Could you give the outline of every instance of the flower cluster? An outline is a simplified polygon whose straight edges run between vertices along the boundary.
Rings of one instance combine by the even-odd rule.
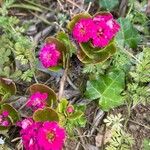
[[[85,42],[89,42],[87,41],[91,40],[94,47],[98,47],[102,48],[108,45],[108,44],[113,38],[116,35],[120,28],[120,26],[110,13],[105,13],[107,14],[101,14],[96,15],[93,19],[89,18],[80,19],[75,25],[72,32],[74,38],[80,43]]]
[[[10,122],[8,116],[9,116],[9,112],[7,111],[3,111],[0,115],[0,126],[5,126],[6,127],[10,125]]]
[[[24,146],[26,150],[61,150],[63,146],[65,138],[66,133],[65,132],[64,128],[60,127],[57,122],[52,122],[48,121],[44,122],[35,122],[31,119],[26,119],[22,121],[20,126],[22,127],[21,131],[20,132]]]
[[[36,92],[32,94],[28,100],[27,105],[29,107],[33,109],[34,110],[38,109],[39,108],[44,108],[46,105],[46,101],[48,97],[48,94],[46,93]]]
[[[61,55],[59,51],[56,47],[56,44],[52,43],[46,43],[41,49],[39,53],[39,59],[44,67],[47,68],[57,66],[58,62],[60,58],[60,54]]]

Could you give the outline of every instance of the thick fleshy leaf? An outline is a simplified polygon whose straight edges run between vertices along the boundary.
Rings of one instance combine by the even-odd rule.
[[[69,102],[65,99],[62,99],[58,105],[58,109],[57,107],[59,113],[64,113],[65,112]]]
[[[15,108],[8,104],[4,104],[1,106],[1,110],[4,111],[4,110],[9,112],[9,116],[12,122],[13,123],[17,123],[15,122],[19,121],[19,116],[17,110]]]
[[[66,51],[66,47],[65,46],[62,42],[57,39],[53,37],[47,37],[45,40],[46,43],[52,43],[56,44],[57,49],[61,52]]]
[[[74,44],[70,41],[69,36],[69,35],[64,32],[59,32],[57,35],[57,37],[65,46],[68,54],[69,53],[71,57],[74,52],[75,54],[76,49],[75,45],[72,45]]]
[[[4,130],[8,130],[9,128],[10,127],[0,126],[0,131]]]
[[[121,30],[120,31],[117,35],[116,37],[116,41],[119,47],[124,47],[126,45],[132,48],[136,48],[140,40],[140,36],[138,32],[133,26],[129,19],[127,18],[119,18],[118,21],[119,22],[121,26]]]
[[[35,111],[33,115],[33,119],[38,122],[51,121],[55,121],[59,122],[59,117],[56,111],[51,108],[47,107],[43,109],[39,109]]]
[[[81,117],[83,114],[83,112],[79,110],[79,111],[74,112],[74,113],[67,118],[72,119],[74,120]]]
[[[5,100],[9,98],[11,97],[9,96],[15,95],[16,91],[16,87],[15,83],[11,80],[6,78],[0,78],[0,102],[3,100]]]
[[[109,73],[106,75],[101,76],[97,79],[93,80],[87,82],[87,86],[85,94],[87,98],[91,99],[92,100],[99,99],[99,104],[102,110],[107,111],[110,109],[120,105],[123,104],[123,100],[121,95],[120,95],[124,88],[125,76],[124,72],[121,70],[114,70],[114,71]]]
[[[57,104],[57,100],[56,93],[49,87],[47,85],[41,84],[36,83],[36,84],[31,85],[28,90],[29,90],[30,94],[32,94],[36,92],[38,92],[47,93],[48,95],[47,104],[50,106],[54,105],[52,104],[56,105]]]
[[[69,30],[72,30],[75,24],[82,18],[91,18],[92,16],[88,13],[81,13],[76,15],[75,15],[68,24],[67,27]]]
[[[118,6],[119,2],[119,0],[99,0],[99,4],[101,8],[105,9],[110,11],[114,9],[112,8],[116,8],[114,7]]]
[[[114,40],[110,42],[109,45],[102,49],[98,48],[93,48],[90,43],[84,43],[80,44],[81,49],[79,51],[77,54],[79,60],[84,63],[93,63],[93,64],[102,62],[106,60],[112,55],[116,52],[116,49]]]
[[[59,65],[57,66],[48,68],[48,70],[55,72],[57,72],[61,70],[62,68],[63,70],[63,66]]]
[[[55,44],[57,49],[60,51],[61,55],[61,56],[58,66],[61,66],[59,67],[63,66],[64,68],[65,64],[64,63],[65,59],[64,61],[65,57],[64,56],[66,55],[67,51],[65,46],[61,41],[56,38],[52,37],[47,37],[45,40],[46,43],[54,43]]]
[[[78,50],[77,55],[78,59],[83,63],[88,64],[92,63],[92,59],[89,58],[82,50]]]
[[[19,121],[20,118],[19,117],[17,110],[15,108],[8,104],[3,104],[2,106],[1,104],[0,114],[4,111],[8,111],[9,113],[8,120],[9,120],[11,124],[10,125],[14,124],[18,121]],[[0,131],[3,130],[7,130],[11,127],[10,126],[4,127],[6,126],[0,126]]]

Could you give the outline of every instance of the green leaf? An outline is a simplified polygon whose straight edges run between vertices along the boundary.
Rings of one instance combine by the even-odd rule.
[[[143,150],[150,150],[150,139],[144,139],[143,144]]]
[[[109,73],[106,75],[101,76],[97,79],[93,80],[87,82],[87,86],[85,94],[87,98],[91,99],[92,100],[99,99],[99,104],[102,109],[102,110],[107,111],[110,109],[120,105],[123,104],[123,100],[121,95],[120,95],[124,88],[125,76],[124,72],[120,70],[114,70],[114,71]]]
[[[55,121],[59,122],[59,117],[56,111],[51,108],[47,107],[43,109],[39,109],[35,111],[33,115],[33,119],[38,122],[51,121]]]
[[[0,78],[0,101],[4,100],[8,100],[6,99],[10,98],[11,95],[15,95],[16,91],[16,87],[15,83],[11,80],[6,78]]]
[[[41,12],[42,12],[42,8],[41,10],[39,7],[28,4],[22,4],[24,3],[20,4],[14,4],[9,7],[12,8],[21,8],[25,9],[30,10]]]
[[[101,8],[111,11],[112,10],[117,6],[119,5],[119,0],[99,0],[99,4]]]
[[[119,18],[118,21],[120,23],[121,27],[121,29],[119,33],[117,34],[116,39],[117,43],[119,47],[124,47],[126,45],[132,48],[136,48],[140,40],[140,36],[138,32],[133,26],[128,18]]]
[[[74,52],[75,54],[76,48],[71,42],[69,38],[69,35],[64,32],[59,32],[57,35],[57,37],[66,47],[68,54],[69,52],[71,57]]]
[[[19,121],[19,116],[17,110],[15,108],[8,104],[3,104],[1,107],[2,110],[4,111],[5,110],[9,112],[9,116],[10,116],[12,121],[14,122],[12,123],[17,123],[15,122]]]
[[[69,119],[73,119],[74,120],[81,117],[83,114],[83,112],[79,110],[80,111],[74,112],[71,116],[70,114]]]
[[[65,112],[69,102],[65,99],[62,99],[58,105],[58,110],[60,113],[64,113]]]
[[[93,64],[94,62],[94,64],[103,62],[104,61],[105,61],[116,52],[116,48],[114,40],[113,40],[104,48],[95,48],[90,45],[90,43],[84,43],[80,44],[81,49],[79,51],[77,55],[79,60],[84,63],[90,64],[91,63]]]
[[[61,70],[62,69],[64,68],[61,66],[53,66],[55,67],[51,67],[47,69],[54,72],[57,72]]]
[[[68,24],[67,27],[70,31],[71,31],[76,23],[82,18],[91,18],[91,15],[88,13],[80,13],[76,15],[75,15]]]
[[[0,126],[0,131],[3,130],[8,130],[12,124],[15,124],[18,120],[19,122],[19,116],[17,110],[15,108],[8,104],[3,104],[2,106],[1,104],[0,114],[4,111],[8,111],[9,113],[8,120],[10,121],[10,125],[6,127],[7,126]]]
[[[28,90],[30,90],[28,91],[32,94],[36,92],[38,92],[47,93],[48,95],[48,99],[47,104],[50,106],[54,105],[52,104],[56,105],[57,104],[57,100],[56,93],[49,87],[43,84],[40,84],[36,83],[32,85],[31,85]]]

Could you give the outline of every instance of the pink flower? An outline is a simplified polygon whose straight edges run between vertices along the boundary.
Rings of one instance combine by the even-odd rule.
[[[63,146],[65,138],[65,130],[59,126],[56,122],[44,122],[42,127],[39,129],[38,134],[38,144],[39,144],[41,149],[44,150],[61,150]]]
[[[7,111],[3,111],[0,115],[0,125],[3,126],[7,127],[8,126],[11,124],[9,118],[8,119],[9,112]]]
[[[37,92],[33,94],[32,94],[28,100],[27,105],[27,106],[33,108],[31,109],[35,110],[39,108],[44,108],[46,105],[46,101],[48,97],[48,94],[47,93],[43,93]]]
[[[65,138],[65,130],[63,128],[59,127],[58,123],[54,122],[48,122],[50,121],[42,122],[34,122],[32,119],[32,123],[27,126],[26,128],[22,128],[20,132],[25,150],[61,150],[63,146]]]
[[[108,13],[103,13],[105,14],[100,14],[96,15],[93,19],[94,23],[98,23],[102,21],[105,22],[111,19],[113,19],[113,18],[112,14]]]
[[[9,126],[9,121],[8,120],[4,120],[1,124],[3,126]]]
[[[106,22],[102,21],[100,22],[98,23],[100,24],[95,25],[95,35],[94,33],[92,38],[93,40],[93,44],[95,47],[99,47],[102,48],[108,45],[109,42],[112,38],[112,34],[110,29],[106,24]]]
[[[26,128],[22,128],[20,132],[20,133],[22,140],[25,150],[39,150],[39,147],[37,141],[37,133],[39,129],[42,125],[42,123],[40,123],[32,121],[32,123],[27,125]]]
[[[60,58],[60,54],[61,55],[58,49],[57,49],[55,44],[53,43],[48,43],[44,45],[41,49],[39,53],[39,59],[45,68],[47,68],[57,66],[58,62]]]
[[[106,23],[108,27],[109,25],[109,27],[112,31],[113,36],[115,36],[118,31],[120,30],[120,26],[118,22],[116,20],[112,19],[108,20]]]
[[[94,27],[93,29],[94,25],[92,19],[88,18],[82,18],[84,19],[80,19],[75,25],[72,32],[73,36],[77,41],[77,42],[81,43],[82,42],[88,42],[89,40],[92,36],[93,31]]]
[[[0,114],[0,124],[2,122],[3,118],[2,114],[1,116]]]
[[[71,105],[68,106],[66,111],[68,112],[66,113],[73,113],[74,111],[74,107]]]
[[[95,24],[95,33],[94,33],[92,38],[93,40],[93,44],[95,47],[99,47],[102,48],[108,45],[110,41],[111,40],[112,40],[115,35],[116,35],[120,28],[120,26],[110,13],[108,13],[104,14],[98,15],[93,18],[93,20]]]
[[[8,111],[3,111],[2,114],[4,117],[8,117],[9,113]]]
[[[33,120],[31,118],[27,118],[23,120],[18,122],[17,121],[17,126],[19,126],[23,129],[26,129],[28,126],[33,124]]]

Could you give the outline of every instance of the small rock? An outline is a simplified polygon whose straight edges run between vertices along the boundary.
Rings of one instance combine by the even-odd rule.
[[[37,32],[37,27],[35,25],[31,25],[28,29],[27,34],[28,35],[30,36],[36,34]]]
[[[130,123],[129,128],[131,131],[136,131],[140,129],[140,126],[132,124],[131,125]]]

